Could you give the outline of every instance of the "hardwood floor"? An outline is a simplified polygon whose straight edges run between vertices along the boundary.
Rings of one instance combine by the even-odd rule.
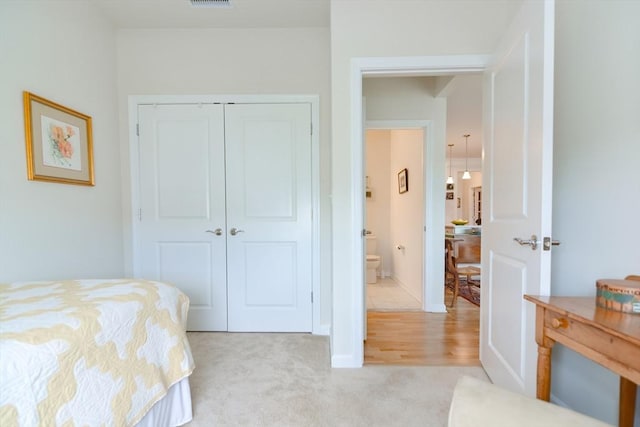
[[[367,311],[367,338],[364,348],[365,355],[364,364],[409,365],[479,366],[479,308],[460,297],[452,308],[447,307],[449,313],[401,312],[389,312]],[[445,301],[450,301],[451,294],[447,293]]]

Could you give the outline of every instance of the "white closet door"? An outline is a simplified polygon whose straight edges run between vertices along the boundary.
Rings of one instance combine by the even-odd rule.
[[[190,297],[188,330],[227,331],[226,255],[224,132],[223,105],[159,105],[155,106],[139,106],[140,148],[140,195],[141,211],[139,227],[139,273],[141,277],[173,283]]]
[[[311,106],[307,104],[234,104],[225,106],[225,121],[227,189],[228,323],[229,331],[311,331],[312,323],[311,200]],[[240,230],[234,236],[229,232],[234,228]]]

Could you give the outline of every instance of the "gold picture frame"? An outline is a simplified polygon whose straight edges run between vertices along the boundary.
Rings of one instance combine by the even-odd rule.
[[[34,180],[91,186],[95,185],[94,178],[92,132],[92,121],[91,117],[26,91],[23,92],[27,165],[28,180]]]

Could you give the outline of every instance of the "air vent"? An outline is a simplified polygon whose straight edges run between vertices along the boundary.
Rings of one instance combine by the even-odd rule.
[[[231,0],[190,0],[191,6],[199,8],[231,8]]]

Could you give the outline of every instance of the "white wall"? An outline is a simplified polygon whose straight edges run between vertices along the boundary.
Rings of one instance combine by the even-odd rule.
[[[423,301],[423,263],[424,233],[424,193],[423,152],[424,134],[423,130],[408,129],[408,130],[391,130],[390,173],[390,185],[391,189],[390,232],[392,250],[393,270],[393,275],[397,282],[408,292],[421,302]],[[405,167],[408,171],[408,191],[402,194],[398,193],[398,180],[397,173]],[[396,246],[403,246],[402,250],[397,250]]]
[[[352,309],[361,295],[352,279],[356,273],[352,255],[361,238],[357,230],[353,230],[351,219],[356,217],[358,196],[354,193],[352,166],[360,141],[352,141],[351,116],[351,75],[352,59],[364,57],[396,57],[409,56],[482,54],[490,52],[509,21],[517,2],[503,1],[455,1],[437,0],[426,2],[404,1],[331,0],[332,155],[333,265],[333,310],[332,363],[336,366],[357,366],[361,363],[362,343],[359,339],[359,325],[361,313],[354,313]],[[444,176],[444,163],[441,170]]]
[[[110,25],[86,2],[66,1],[28,2],[22,1],[1,1],[0,6],[0,67],[2,74],[0,81],[0,139],[3,153],[0,157],[0,282],[40,279],[121,277],[123,273],[120,174],[116,96],[115,53],[115,34]],[[80,186],[27,180],[22,93],[24,89],[92,117],[95,177],[95,187]]]
[[[265,29],[121,30],[117,34],[118,66],[118,99],[120,110],[120,136],[124,177],[122,187],[124,207],[125,235],[131,230],[128,121],[127,101],[129,95],[168,94],[184,95],[193,94],[205,95],[246,94],[320,94],[320,138],[320,274],[321,288],[320,303],[322,328],[328,331],[331,320],[331,226],[329,193],[330,189],[330,121],[329,30],[325,28]],[[125,243],[127,259],[130,259],[132,242],[128,239]],[[133,271],[130,261],[126,266],[127,271]]]
[[[584,1],[558,0],[556,13],[555,96],[553,237],[563,243],[552,252],[552,294],[595,296],[595,281],[600,278],[622,278],[631,273],[640,274],[640,229],[637,225],[640,208],[640,61],[640,2],[610,0]],[[617,424],[618,379],[615,375],[569,350],[556,346],[553,355],[552,395],[569,406],[613,424]],[[637,402],[635,424],[640,426],[640,393]]]
[[[444,102],[446,112],[446,98],[434,98],[432,91],[433,82],[430,78],[418,77],[378,77],[363,79],[363,94],[366,104],[366,121],[417,120],[429,120],[434,118],[438,102]],[[446,128],[446,122],[436,124],[440,127]]]

